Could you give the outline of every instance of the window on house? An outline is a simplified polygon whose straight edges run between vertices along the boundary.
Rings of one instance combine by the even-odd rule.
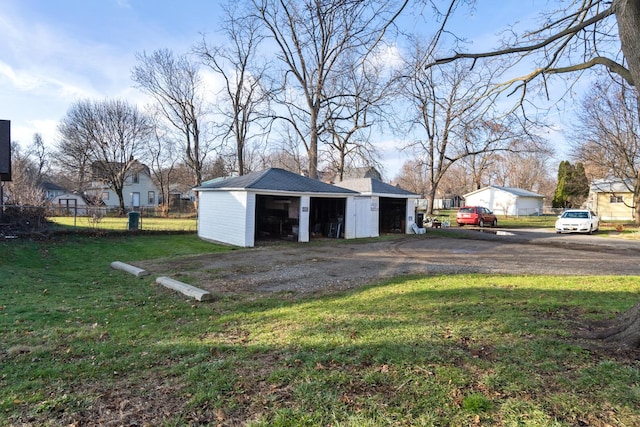
[[[139,175],[138,173],[134,173],[132,176],[132,183],[134,184],[138,184],[139,182]]]
[[[623,196],[610,195],[610,203],[623,203]]]
[[[148,194],[148,204],[150,205],[154,205],[155,203],[155,192],[153,191],[149,191]]]
[[[109,192],[103,192],[101,198],[103,200],[109,200]]]

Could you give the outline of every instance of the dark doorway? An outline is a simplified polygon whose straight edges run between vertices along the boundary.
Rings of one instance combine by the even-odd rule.
[[[297,241],[299,232],[299,223],[300,201],[300,197],[282,196],[276,196],[256,195],[256,204],[255,240],[281,239]]]
[[[346,206],[346,199],[342,198],[324,198],[312,197],[310,201],[310,216],[309,220],[310,232],[310,238],[319,237],[340,238],[344,236],[344,222]]]
[[[405,228],[406,204],[406,199],[386,198],[379,198],[379,229],[380,233],[404,233]]]

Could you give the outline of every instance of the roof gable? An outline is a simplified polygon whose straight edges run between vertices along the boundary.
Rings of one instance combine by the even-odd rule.
[[[369,194],[390,195],[408,197],[420,197],[419,195],[408,191],[396,186],[388,184],[376,179],[370,178],[362,178],[358,179],[346,180],[335,184],[335,185],[365,194]]]
[[[255,190],[310,193],[322,193],[353,194],[354,191],[332,185],[278,168],[271,168],[266,170],[252,173],[246,175],[217,180],[208,181],[196,189],[197,191],[218,190]]]

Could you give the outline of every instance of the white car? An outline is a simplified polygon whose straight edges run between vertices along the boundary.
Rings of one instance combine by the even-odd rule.
[[[556,233],[573,233],[571,232],[588,233],[590,234],[599,229],[599,218],[595,213],[587,209],[570,209],[563,212],[558,218],[555,224]]]

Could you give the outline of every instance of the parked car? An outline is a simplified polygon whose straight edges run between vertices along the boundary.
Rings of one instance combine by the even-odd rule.
[[[456,221],[459,226],[468,225],[476,225],[482,227],[486,225],[497,226],[497,217],[492,211],[484,207],[478,206],[462,206],[458,211],[456,217]]]
[[[556,233],[570,233],[575,232],[588,233],[590,234],[599,229],[599,218],[595,213],[587,209],[568,209],[561,214],[555,224]]]

